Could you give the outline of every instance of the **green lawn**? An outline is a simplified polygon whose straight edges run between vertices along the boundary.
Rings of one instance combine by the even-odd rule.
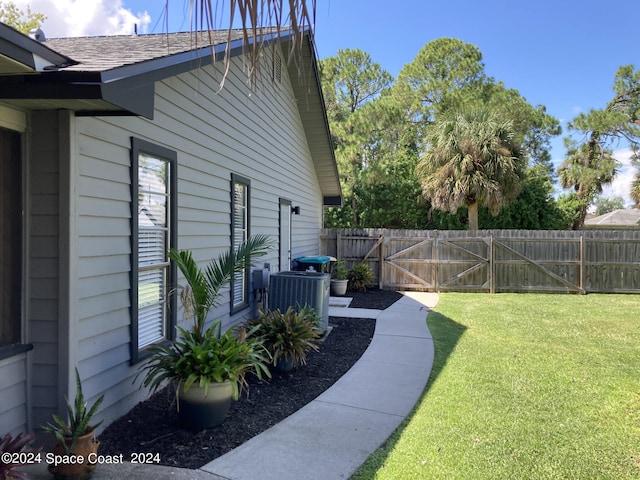
[[[427,388],[413,413],[381,449],[354,475],[353,479],[640,479],[640,295],[620,295],[454,294],[442,294],[436,311],[429,314],[427,321],[435,342],[435,363]]]

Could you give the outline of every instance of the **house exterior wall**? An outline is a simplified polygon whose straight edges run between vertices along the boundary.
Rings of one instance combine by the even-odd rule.
[[[301,207],[301,214],[292,218],[292,257],[317,254],[322,217],[322,196],[289,80],[284,74],[281,85],[274,85],[268,77],[254,93],[247,90],[241,60],[236,57],[222,91],[216,88],[220,73],[210,66],[156,83],[156,109],[153,121],[135,117],[76,117],[69,131],[76,149],[77,169],[70,168],[70,184],[78,190],[70,209],[72,216],[70,231],[75,232],[77,244],[71,254],[68,271],[75,272],[76,287],[69,290],[75,298],[71,332],[70,365],[77,365],[83,380],[84,391],[90,403],[104,392],[105,398],[100,415],[105,427],[148,394],[135,383],[138,367],[129,363],[129,348],[131,247],[130,138],[134,136],[176,151],[178,159],[178,248],[192,250],[196,260],[205,263],[230,246],[230,182],[232,173],[251,180],[251,234],[262,233],[278,239],[279,198],[284,198]],[[247,309],[230,319],[229,293],[225,292],[222,305],[212,315],[228,324],[250,314]],[[278,245],[260,263],[278,264]]]
[[[27,406],[27,376],[26,357],[27,353],[22,353],[17,355],[9,357],[0,361],[0,397],[3,401],[0,405],[0,435],[4,436],[5,432],[15,434],[26,431],[28,427]]]
[[[28,160],[28,202],[27,207],[28,229],[27,293],[28,341],[34,348],[28,355],[30,366],[30,388],[31,422],[34,428],[51,419],[51,412],[58,412],[59,384],[61,377],[59,366],[63,337],[59,320],[60,310],[60,220],[60,139],[68,135],[66,131],[60,131],[59,115],[56,111],[31,112],[30,118]]]

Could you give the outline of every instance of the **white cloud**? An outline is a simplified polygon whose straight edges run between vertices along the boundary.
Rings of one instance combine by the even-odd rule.
[[[603,188],[602,196],[610,198],[617,197],[622,197],[626,207],[630,207],[633,203],[630,197],[631,184],[635,178],[636,168],[631,165],[631,150],[627,148],[614,151],[614,157],[621,163],[618,173],[611,184]]]
[[[137,24],[139,33],[145,33],[151,21],[151,17],[147,11],[135,13],[124,7],[123,0],[13,0],[16,5],[24,11],[30,6],[32,12],[40,12],[48,17],[41,27],[47,38],[74,36],[83,36],[129,34],[134,33],[134,24]]]

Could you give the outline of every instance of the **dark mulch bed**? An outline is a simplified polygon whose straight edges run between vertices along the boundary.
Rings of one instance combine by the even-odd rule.
[[[135,452],[159,453],[161,464],[186,468],[198,468],[236,447],[282,420],[311,401],[337,381],[360,357],[368,346],[374,331],[375,321],[367,319],[346,319],[330,317],[329,323],[333,328],[318,352],[310,352],[307,361],[307,365],[285,374],[275,373],[267,384],[251,377],[249,395],[244,395],[232,405],[230,413],[224,423],[216,428],[195,432],[184,430],[179,427],[172,394],[165,389],[133,408],[128,414],[114,422],[100,435],[101,454],[124,454],[125,459]],[[350,307],[385,309],[401,297],[400,293],[371,289],[364,293],[348,292],[347,296],[354,297]]]

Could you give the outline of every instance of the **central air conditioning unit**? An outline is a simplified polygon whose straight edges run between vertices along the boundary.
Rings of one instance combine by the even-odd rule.
[[[307,305],[315,309],[320,319],[318,327],[324,333],[328,328],[330,286],[330,274],[326,273],[295,271],[287,271],[270,275],[269,282],[268,309],[273,310],[278,309],[284,313],[289,307],[298,308]]]

